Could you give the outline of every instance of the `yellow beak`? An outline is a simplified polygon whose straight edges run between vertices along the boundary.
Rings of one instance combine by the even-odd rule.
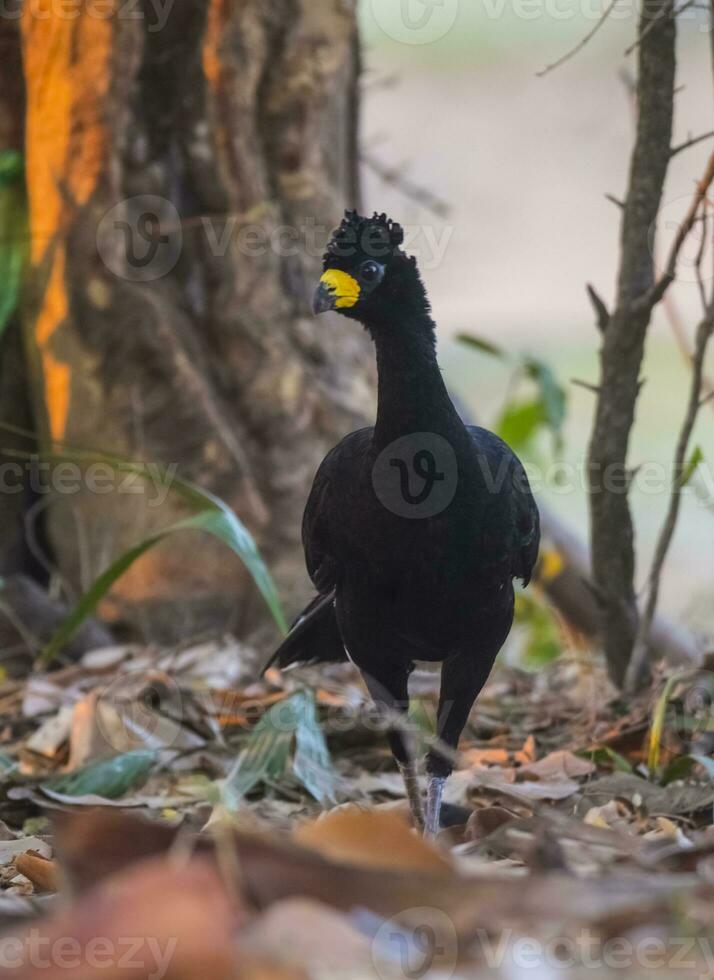
[[[313,299],[313,311],[316,315],[329,310],[347,308],[354,306],[360,297],[360,285],[352,276],[340,270],[334,269],[328,269],[321,277]]]

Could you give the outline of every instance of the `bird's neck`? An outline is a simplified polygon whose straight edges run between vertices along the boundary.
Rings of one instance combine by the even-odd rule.
[[[408,324],[397,324],[375,333],[378,375],[378,406],[374,440],[379,449],[385,447],[389,442],[406,434],[425,431],[435,432],[446,435],[461,422],[446,389],[436,357],[433,323],[426,312],[419,323],[417,317],[411,317]]]

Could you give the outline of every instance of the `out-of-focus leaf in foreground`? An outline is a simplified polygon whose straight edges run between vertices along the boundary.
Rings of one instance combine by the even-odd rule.
[[[42,784],[42,789],[72,797],[95,796],[111,799],[117,799],[122,796],[148,774],[155,761],[155,753],[146,751],[133,751],[95,762],[79,770],[49,780]]]
[[[294,774],[316,800],[323,803],[336,800],[336,779],[325,740],[317,718],[314,696],[311,691],[303,688],[288,698],[273,705],[261,718],[251,733],[244,749],[222,787],[223,802],[230,809],[236,809],[246,794],[261,782],[279,780],[285,773],[293,744],[295,748],[293,763]]]

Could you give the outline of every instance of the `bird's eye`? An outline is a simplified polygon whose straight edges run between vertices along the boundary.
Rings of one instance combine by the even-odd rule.
[[[360,268],[360,278],[367,283],[372,283],[377,281],[381,274],[381,267],[374,261],[369,260],[364,262]]]

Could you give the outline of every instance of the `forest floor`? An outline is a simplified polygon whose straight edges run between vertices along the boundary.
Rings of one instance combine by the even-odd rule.
[[[93,651],[77,663],[0,684],[0,724],[5,753],[0,759],[0,930],[18,942],[4,973],[16,978],[157,978],[428,977],[558,978],[565,977],[714,976],[714,860],[711,674],[705,670],[666,677],[658,672],[649,690],[626,702],[617,696],[591,655],[575,650],[536,674],[501,666],[484,689],[463,739],[458,768],[449,782],[445,815],[451,825],[428,843],[411,831],[399,776],[358,677],[349,665],[268,678],[258,684],[255,656],[232,640],[170,651],[126,646]],[[413,730],[428,739],[437,697],[438,674],[419,670],[414,676]],[[0,958],[9,956],[8,940],[0,938]],[[126,966],[133,939],[133,972]]]

